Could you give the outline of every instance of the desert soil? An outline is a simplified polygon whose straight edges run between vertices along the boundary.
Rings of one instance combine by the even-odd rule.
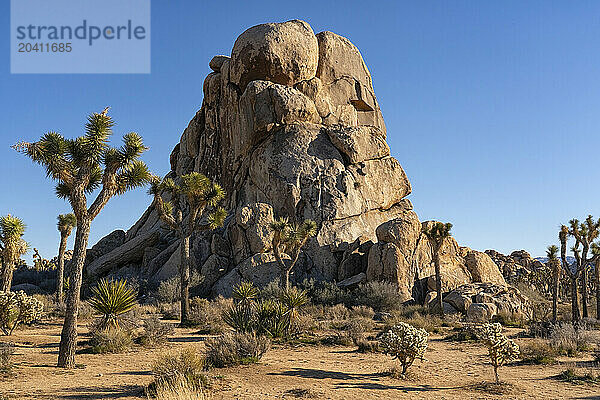
[[[263,358],[259,364],[213,370],[208,373],[213,379],[212,399],[282,399],[305,398],[332,399],[557,399],[600,399],[600,385],[576,385],[559,381],[552,378],[571,365],[589,369],[590,363],[583,359],[562,359],[560,365],[534,366],[511,365],[500,370],[501,378],[513,385],[510,394],[495,395],[476,388],[480,383],[493,380],[492,369],[488,364],[486,351],[481,345],[443,341],[440,335],[432,335],[425,362],[416,361],[412,369],[412,376],[406,381],[381,374],[395,365],[393,360],[383,354],[363,354],[355,352],[353,347],[331,347],[304,345],[297,347],[275,345]],[[32,329],[17,331],[9,340],[15,343],[16,376],[0,380],[0,394],[7,395],[9,399],[117,399],[124,400],[145,399],[144,388],[153,379],[150,372],[153,363],[162,353],[193,346],[202,352],[204,336],[195,334],[193,330],[177,328],[175,336],[163,348],[149,349],[137,347],[129,353],[100,355],[83,353],[78,355],[79,368],[71,371],[55,368],[60,332],[60,321],[52,321]],[[82,339],[86,341],[86,327],[81,325]],[[530,339],[517,339],[522,344]]]

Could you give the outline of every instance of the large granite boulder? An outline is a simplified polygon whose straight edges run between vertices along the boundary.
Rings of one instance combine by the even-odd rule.
[[[422,225],[407,196],[411,193],[411,185],[398,160],[391,156],[386,139],[387,133],[369,71],[358,49],[347,39],[330,32],[314,33],[306,22],[295,20],[254,26],[240,35],[233,46],[231,57],[219,55],[210,60],[211,73],[204,80],[202,105],[187,127],[170,155],[171,171],[166,175],[176,180],[180,175],[197,171],[220,183],[227,193],[224,203],[229,215],[223,229],[216,234],[210,232],[194,235],[192,254],[193,268],[205,277],[201,292],[228,295],[236,283],[247,280],[263,285],[279,277],[280,271],[271,253],[271,234],[268,226],[275,218],[286,217],[294,221],[313,219],[318,225],[318,234],[307,242],[291,277],[295,282],[307,278],[343,281],[350,287],[366,280],[381,280],[396,283],[406,300],[424,298],[433,269],[431,244],[421,233]],[[117,245],[89,262],[86,271],[92,277],[104,276],[119,268],[137,268],[149,282],[156,284],[176,275],[180,259],[177,238],[165,228],[152,204]],[[501,283],[491,261],[477,253],[465,258],[455,240],[450,238],[442,250],[441,261],[445,291],[479,280]]]

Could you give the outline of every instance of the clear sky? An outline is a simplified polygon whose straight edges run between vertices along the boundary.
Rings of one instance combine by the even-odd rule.
[[[53,186],[45,177],[42,169],[8,147],[20,139],[34,140],[50,129],[68,136],[80,135],[87,114],[111,106],[111,114],[116,121],[115,139],[132,130],[141,133],[150,149],[144,158],[157,175],[169,170],[169,154],[202,102],[202,84],[212,55],[229,54],[236,36],[254,24],[302,18],[311,24],[316,33],[327,29],[347,37],[360,49],[369,68],[388,129],[388,140],[393,154],[405,168],[413,187],[412,201],[421,220],[434,219],[453,222],[453,232],[460,244],[481,250],[492,248],[505,252],[523,248],[540,256],[548,244],[555,243],[559,224],[589,214],[600,215],[598,154],[600,145],[600,2],[570,2],[526,1],[481,2],[325,1],[152,1],[152,73],[148,75],[11,75],[9,61],[9,1],[3,0],[0,9],[0,20],[4,33],[0,38],[0,215],[11,213],[24,219],[29,226],[25,238],[47,258],[53,257],[59,244],[55,215],[69,211],[68,205],[54,197]],[[142,189],[112,200],[93,224],[90,245],[114,229],[131,227],[151,201]]]

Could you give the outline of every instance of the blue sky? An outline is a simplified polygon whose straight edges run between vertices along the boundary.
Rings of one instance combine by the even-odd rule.
[[[10,75],[9,2],[5,0],[0,7],[0,20],[5,32],[0,38],[0,215],[11,213],[23,218],[29,226],[25,238],[48,259],[55,254],[58,243],[55,215],[69,211],[68,205],[54,197],[53,187],[40,168],[8,148],[19,139],[35,140],[47,130],[57,130],[67,136],[81,135],[86,115],[110,105],[116,121],[115,140],[128,131],[140,132],[151,149],[144,158],[156,174],[165,174],[169,168],[169,153],[202,102],[202,82],[213,54],[229,54],[235,38],[248,27],[259,23],[301,18],[310,23],[316,32],[329,30],[348,37],[361,51],[373,77],[376,94],[383,110],[392,152],[404,167],[414,188],[411,199],[420,218],[453,222],[453,232],[460,244],[481,250],[491,248],[506,252],[522,248],[541,256],[548,244],[555,243],[558,226],[573,217],[600,216],[597,153],[600,146],[600,2],[503,1],[490,2],[304,1],[290,5],[280,1],[246,2],[152,1],[152,73],[148,75]],[[90,244],[116,228],[128,229],[151,201],[142,189],[112,200],[93,224]]]

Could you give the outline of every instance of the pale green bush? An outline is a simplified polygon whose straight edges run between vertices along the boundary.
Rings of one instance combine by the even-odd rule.
[[[43,311],[43,304],[38,300],[22,291],[12,292],[6,292],[0,291],[0,328],[5,335],[11,335],[18,325],[22,323],[29,324],[40,319]]]
[[[424,355],[427,348],[428,337],[428,333],[423,329],[415,327],[406,323],[401,322],[396,325],[391,327],[388,331],[381,335],[379,342],[382,352],[391,356],[395,359],[398,359],[402,367],[401,375],[405,375],[409,367],[413,364],[416,359],[424,360]]]

